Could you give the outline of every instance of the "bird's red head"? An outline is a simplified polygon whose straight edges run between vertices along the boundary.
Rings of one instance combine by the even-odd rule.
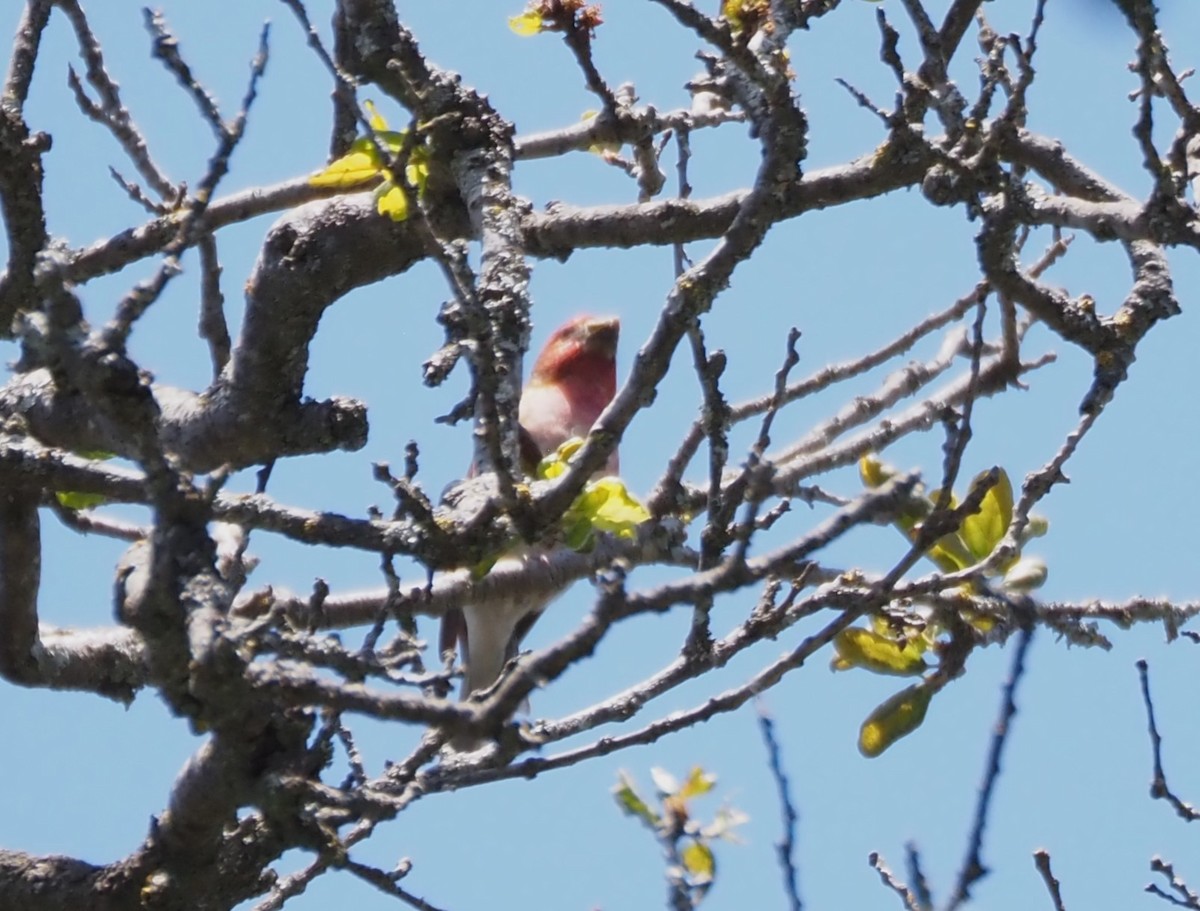
[[[529,381],[524,388],[520,404],[520,421],[544,456],[572,437],[586,436],[596,420],[614,398],[616,386],[616,355],[620,322],[614,317],[579,316],[559,327],[550,337],[536,361]],[[608,471],[615,474],[619,466],[615,449],[609,460]]]
[[[530,384],[563,384],[574,388],[576,392],[599,404],[596,414],[614,397],[616,384],[616,352],[619,336],[619,320],[615,317],[599,317],[580,315],[563,324],[550,336],[535,363],[530,378]]]

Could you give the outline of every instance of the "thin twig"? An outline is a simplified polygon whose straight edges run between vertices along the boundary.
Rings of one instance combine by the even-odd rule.
[[[85,66],[86,77],[99,96],[101,104],[97,105],[88,99],[73,68],[68,69],[68,82],[80,107],[87,116],[105,126],[121,146],[139,173],[164,204],[178,198],[180,189],[174,185],[152,159],[145,139],[130,113],[121,100],[118,85],[108,74],[99,42],[92,31],[82,8],[76,0],[59,0],[56,4],[66,15],[73,27]]]
[[[1151,860],[1151,870],[1164,876],[1168,881],[1170,888],[1177,894],[1171,895],[1156,884],[1150,884],[1145,887],[1145,891],[1164,899],[1175,906],[1200,911],[1200,895],[1189,888],[1184,880],[1177,875],[1172,864],[1155,855]]]
[[[871,852],[868,858],[868,862],[876,871],[880,877],[882,883],[899,897],[903,903],[906,911],[927,911],[921,905],[917,897],[909,887],[897,878],[887,866],[878,852]]]
[[[1055,911],[1066,911],[1061,894],[1059,881],[1054,875],[1051,868],[1051,858],[1049,852],[1043,849],[1039,849],[1033,853],[1035,865],[1044,882],[1051,897]]]
[[[776,846],[777,857],[783,877],[785,893],[790,911],[801,911],[802,905],[798,888],[798,876],[794,860],[795,844],[795,830],[798,818],[791,796],[789,782],[783,767],[781,748],[775,736],[773,721],[761,698],[758,702],[758,717],[760,730],[767,750],[768,765],[776,785],[783,821],[783,834]]]
[[[1033,634],[1031,626],[1021,630],[1013,656],[1009,676],[1004,686],[1001,706],[994,728],[983,781],[980,790],[966,857],[948,906],[951,911],[969,900],[971,886],[988,873],[982,859],[983,838],[993,793],[1001,771],[1001,758],[1011,730],[1011,723],[1016,713],[1015,692],[1025,670],[1025,659]]]
[[[1157,727],[1150,691],[1148,665],[1145,659],[1139,659],[1136,663],[1140,681],[1142,695],[1147,714],[1148,728],[1153,754],[1153,775],[1150,791],[1151,797],[1155,799],[1164,799],[1173,807],[1180,818],[1188,822],[1200,820],[1200,811],[1174,794],[1169,788],[1164,771],[1161,752],[1162,738]]]

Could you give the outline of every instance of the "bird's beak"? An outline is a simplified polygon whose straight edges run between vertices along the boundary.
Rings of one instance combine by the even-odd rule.
[[[618,317],[598,317],[589,320],[585,325],[584,347],[589,351],[615,358],[618,345],[620,322]]]

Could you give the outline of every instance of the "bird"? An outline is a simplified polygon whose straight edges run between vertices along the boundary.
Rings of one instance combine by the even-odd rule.
[[[520,399],[518,413],[522,443],[522,463],[534,462],[554,451],[572,437],[586,437],[598,417],[611,401],[616,389],[616,353],[619,335],[619,319],[579,314],[554,331],[537,357]],[[477,606],[469,604],[447,612],[442,619],[440,647],[443,656],[459,649],[464,672],[460,698],[465,699],[495,684],[507,663],[518,654],[520,643],[546,607],[561,593],[561,589],[534,596],[496,599]],[[498,561],[497,566],[508,561],[524,563],[545,558],[547,551],[538,545],[522,547]],[[468,752],[484,745],[476,738],[458,737],[451,744],[459,752]],[[603,470],[608,474],[616,474],[620,464],[615,449]]]

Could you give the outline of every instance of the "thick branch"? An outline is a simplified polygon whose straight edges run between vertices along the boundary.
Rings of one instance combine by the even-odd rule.
[[[159,434],[167,449],[178,456],[183,467],[200,472],[224,465],[242,466],[264,462],[277,457],[341,449],[354,450],[365,444],[367,428],[365,405],[352,399],[335,398],[322,402],[301,402],[298,395],[267,416],[259,406],[245,410],[242,399],[219,389],[212,395],[201,395],[171,387],[155,386],[154,395],[159,404]],[[129,439],[78,395],[58,395],[48,369],[18,375],[0,389],[0,414],[22,414],[32,435],[44,443],[73,451],[101,450],[132,457]]]
[[[137,906],[137,883],[125,877],[112,875],[112,870],[62,856],[33,857],[20,852],[0,849],[0,894],[7,907],[24,911],[77,911],[86,907],[90,911],[129,911]]]
[[[7,231],[9,254],[7,269],[0,279],[0,338],[10,337],[12,319],[19,310],[33,308],[35,298],[34,271],[38,255],[45,248],[48,238],[42,196],[43,171],[41,157],[49,148],[50,140],[45,134],[31,134],[23,115],[23,109],[43,33],[53,4],[47,0],[29,0],[14,39],[13,51],[0,103],[0,211]]]
[[[38,623],[37,604],[41,565],[41,540],[37,498],[28,492],[9,489],[0,495],[0,675],[16,683],[31,683],[39,679],[38,658]]]

